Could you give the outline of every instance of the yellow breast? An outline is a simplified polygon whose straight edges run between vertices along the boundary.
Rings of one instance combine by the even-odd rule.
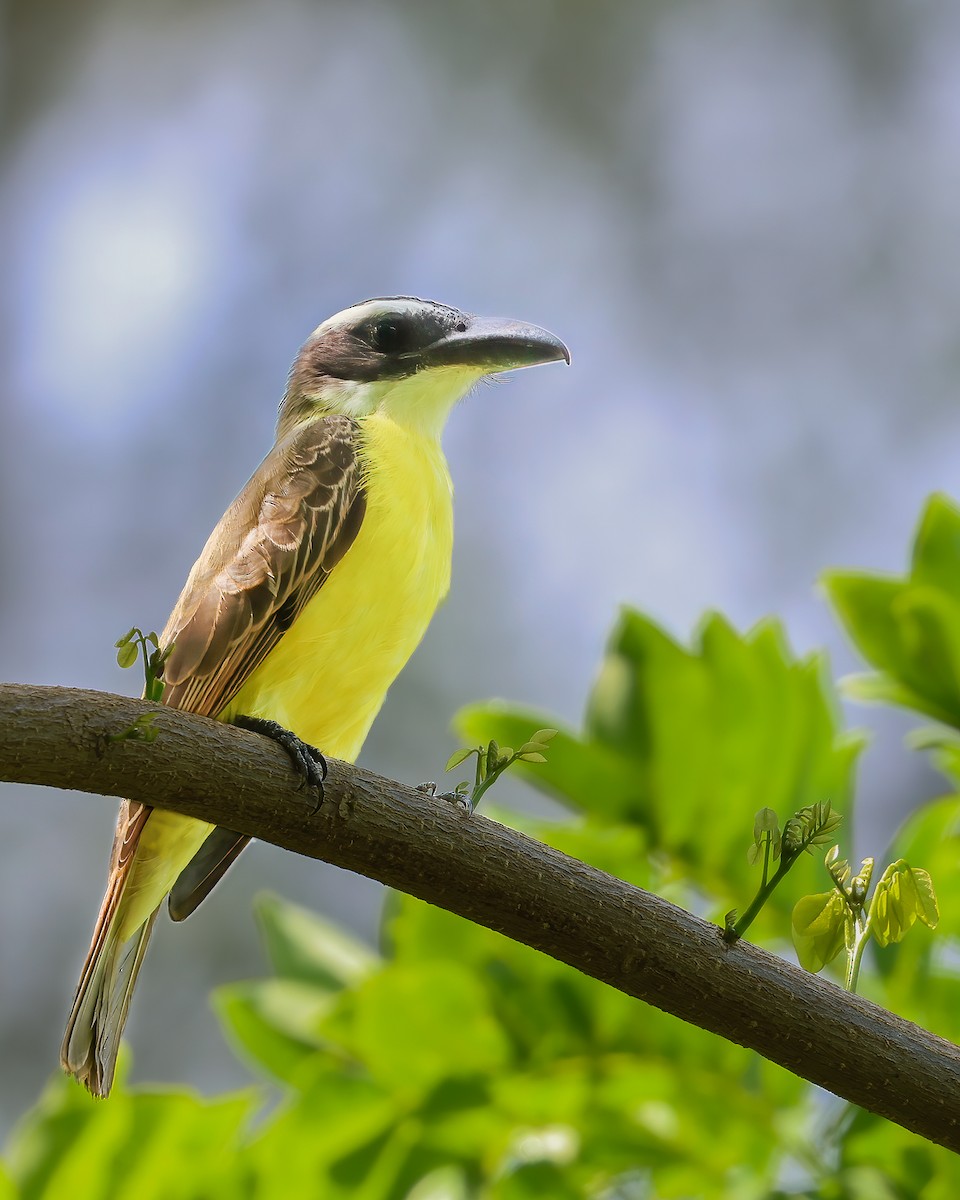
[[[354,761],[390,686],[422,638],[436,608],[449,589],[453,529],[451,481],[439,443],[380,414],[363,418],[360,451],[365,468],[367,508],[359,533],[324,585],[264,662],[250,676],[224,715],[240,713],[274,719],[333,757]]]

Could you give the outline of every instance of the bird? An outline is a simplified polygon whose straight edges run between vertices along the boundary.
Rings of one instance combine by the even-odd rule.
[[[450,585],[453,534],[452,484],[440,440],[451,409],[485,376],[571,358],[566,345],[544,328],[516,321],[483,318],[431,300],[396,295],[361,301],[328,318],[309,335],[292,365],[278,415],[274,445],[211,533],[158,640],[164,657],[162,704],[251,728],[281,742],[300,774],[321,796],[326,754],[353,763],[391,685],[416,648]],[[120,807],[104,896],[63,1038],[60,1064],[98,1097],[109,1095],[130,1001],[153,926],[165,899],[175,922],[192,914],[250,840],[240,833],[126,799]]]

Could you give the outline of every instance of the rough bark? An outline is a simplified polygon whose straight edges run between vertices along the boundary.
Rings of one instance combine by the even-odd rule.
[[[481,815],[466,817],[450,804],[360,769],[331,759],[324,806],[318,812],[296,787],[285,753],[264,738],[210,720],[106,693],[0,684],[0,779],[133,798],[223,825],[302,854],[362,873],[511,937],[656,1007],[758,1052],[796,1074],[954,1151],[960,1151],[960,1048],[745,941],[728,947],[714,925]],[[157,741],[107,741],[145,711],[156,711]]]

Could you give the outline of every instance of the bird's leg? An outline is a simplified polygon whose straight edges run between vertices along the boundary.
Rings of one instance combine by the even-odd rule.
[[[324,796],[323,782],[327,774],[327,763],[322,753],[313,746],[303,741],[288,729],[274,720],[242,715],[235,716],[230,723],[240,728],[261,734],[278,743],[287,753],[300,780],[299,790],[309,787],[317,793],[316,811],[323,802]]]

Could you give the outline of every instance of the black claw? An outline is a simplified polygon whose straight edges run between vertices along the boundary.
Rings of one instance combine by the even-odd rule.
[[[327,763],[322,753],[312,745],[303,741],[288,729],[273,720],[242,715],[238,715],[232,722],[237,727],[261,734],[278,743],[287,753],[300,780],[298,791],[308,787],[317,793],[317,803],[312,812],[318,811],[324,800],[323,783],[327,776]]]

